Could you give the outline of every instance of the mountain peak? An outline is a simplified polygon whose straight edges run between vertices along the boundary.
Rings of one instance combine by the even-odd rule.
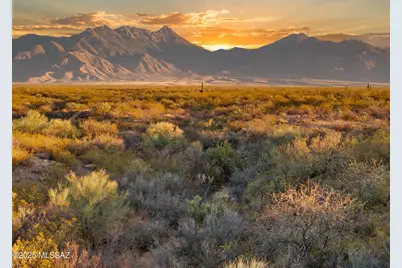
[[[164,25],[166,26],[164,26],[156,32],[162,33],[166,35],[177,35],[175,31],[168,26]]]
[[[294,33],[296,34],[292,34],[282,39],[282,40],[286,40],[298,43],[306,40],[310,38],[309,36],[304,33]]]
[[[95,32],[108,32],[113,31],[113,29],[106,25],[102,25],[104,26],[100,26],[93,29]]]

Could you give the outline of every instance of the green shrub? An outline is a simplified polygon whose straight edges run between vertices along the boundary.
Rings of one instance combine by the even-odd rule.
[[[171,147],[174,148],[183,143],[183,131],[179,127],[167,122],[158,122],[150,125],[146,131],[146,136],[145,134],[146,141],[149,141],[155,148],[160,149],[167,147]]]
[[[236,167],[240,167],[240,161],[239,157],[233,149],[232,149],[230,144],[226,141],[222,143],[218,143],[215,148],[211,148],[207,150],[206,155],[210,169],[210,175],[214,177],[216,181],[223,180],[228,180],[234,171]]]
[[[275,179],[269,176],[265,175],[259,175],[258,178],[250,182],[245,190],[244,194],[244,198],[248,201],[255,206],[256,210],[257,209],[266,204],[269,200],[271,195],[276,192],[281,192],[285,187],[285,182],[280,179]]]
[[[338,173],[339,169],[344,168],[351,156],[347,154],[346,147],[340,141],[341,137],[339,132],[330,132],[325,134],[324,138],[319,135],[311,138],[300,137],[295,139],[287,144],[274,147],[269,151],[266,159],[271,163],[266,165],[270,167],[269,171],[277,178],[281,178],[293,183],[298,183],[306,181],[308,179],[322,179],[328,177],[334,177]]]
[[[113,175],[120,175],[132,172],[145,172],[149,169],[149,165],[139,158],[132,152],[128,151],[124,151],[109,149],[104,150],[97,147],[94,147],[90,149],[83,155],[80,158],[86,162],[92,163],[105,170]]]
[[[369,206],[382,205],[386,205],[389,201],[390,186],[389,183],[389,170],[387,170],[386,166],[380,164],[376,162],[368,163],[364,162],[360,162],[353,161],[339,175],[338,179],[347,187],[350,192],[354,192],[361,200]]]
[[[189,201],[188,202],[188,212],[191,218],[192,217],[197,223],[202,223],[207,215],[211,212],[211,207],[209,204],[203,203],[202,204],[201,197],[197,195],[193,200]]]

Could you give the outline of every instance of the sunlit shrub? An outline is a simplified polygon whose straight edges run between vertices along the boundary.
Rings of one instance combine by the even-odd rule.
[[[384,166],[378,163],[374,162],[370,163],[360,162],[361,163],[353,161],[339,175],[339,180],[349,187],[351,192],[355,192],[360,199],[364,202],[370,206],[377,205],[381,204],[386,205],[389,200],[389,195],[390,191],[389,186],[389,170]]]
[[[47,128],[42,132],[46,135],[48,135],[55,136],[63,138],[74,138],[79,137],[81,133],[80,132],[76,127],[71,124],[71,121],[58,119],[53,119],[48,123]]]
[[[126,194],[120,194],[118,191],[118,186],[116,182],[110,180],[108,175],[103,171],[96,171],[86,176],[77,177],[74,173],[66,177],[69,183],[67,186],[60,186],[59,189],[51,189],[49,193],[50,199],[50,205],[61,208],[67,207],[73,209],[74,213],[79,221],[83,238],[90,243],[90,246],[95,246],[114,231],[125,218],[128,212],[128,207],[126,203]]]
[[[12,149],[12,164],[13,166],[17,166],[23,163],[32,157],[32,155],[29,151],[22,148],[13,144]]]
[[[84,111],[88,109],[87,105],[79,103],[74,102],[70,102],[66,104],[66,109],[72,111]]]
[[[160,123],[151,124],[146,131],[145,139],[151,143],[154,147],[159,149],[167,147],[175,147],[181,144],[183,139],[183,131],[177,126],[167,122],[158,122]]]
[[[99,135],[105,134],[108,135],[117,135],[118,132],[118,128],[116,124],[108,122],[101,122],[93,120],[86,120],[81,124],[81,128],[82,128],[85,135],[89,137],[94,138]]]
[[[30,110],[24,118],[13,120],[13,130],[18,131],[34,134],[42,133],[44,129],[48,127],[48,118],[37,111],[33,110]]]
[[[25,200],[19,198],[18,194],[14,192],[12,194],[12,205],[13,209],[12,218],[12,232],[13,240],[17,240],[17,238],[24,234],[28,231],[29,227],[33,225],[35,221],[35,216],[37,213],[37,209],[34,204],[26,202]]]
[[[52,136],[47,136],[40,134],[32,134],[17,132],[13,132],[13,144],[18,147],[22,148],[30,152],[39,153],[49,153],[54,160],[70,164],[74,164],[76,159],[70,152],[66,150],[67,146],[72,143],[72,140],[64,138],[59,138]]]
[[[38,255],[43,252],[48,254],[49,257],[51,252],[59,252],[56,243],[52,239],[43,237],[43,234],[39,234],[31,240],[24,240],[18,239],[12,248],[13,254],[20,254],[22,257],[13,257],[13,266],[20,267],[54,267],[56,258],[42,258]],[[31,256],[25,256],[22,254],[28,254]]]
[[[43,236],[54,241],[59,248],[63,248],[67,244],[74,241],[84,244],[86,242],[82,239],[80,230],[81,230],[79,223],[75,217],[64,212],[59,214],[49,209],[47,216],[43,218],[37,223],[33,225],[29,232],[29,236],[34,236],[38,234],[43,234]]]
[[[111,104],[107,102],[103,102],[93,107],[93,111],[97,114],[102,115],[106,115],[111,112],[112,108]]]
[[[224,268],[267,268],[269,267],[267,263],[262,261],[257,261],[259,260],[253,259],[249,260],[249,261],[242,258],[237,259],[237,260],[230,263],[224,265]]]
[[[344,152],[346,147],[341,144],[341,135],[336,132],[329,132],[323,137],[319,135],[309,138],[299,137],[284,145],[273,147],[269,153],[268,159],[273,162],[272,170],[275,176],[295,182],[299,182],[308,179],[314,179],[326,176],[331,176],[337,173],[337,169],[346,167],[347,156]]]

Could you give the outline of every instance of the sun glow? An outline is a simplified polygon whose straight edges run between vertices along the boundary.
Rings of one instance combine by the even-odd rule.
[[[212,45],[201,45],[206,49],[212,51],[220,50],[221,49],[228,50],[234,47],[233,45],[221,44],[216,44]]]

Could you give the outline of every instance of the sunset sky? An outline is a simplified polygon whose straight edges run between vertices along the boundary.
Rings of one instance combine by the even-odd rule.
[[[13,0],[13,38],[30,33],[45,35],[64,36],[74,34],[91,27],[106,25],[116,28],[122,25],[127,25],[156,30],[165,25],[169,26],[182,36],[188,40],[209,49],[214,50],[221,48],[240,47],[252,48],[271,43],[292,33],[303,32],[310,35],[343,34],[389,34],[390,6],[389,0],[237,0],[186,0],[45,0]]]

